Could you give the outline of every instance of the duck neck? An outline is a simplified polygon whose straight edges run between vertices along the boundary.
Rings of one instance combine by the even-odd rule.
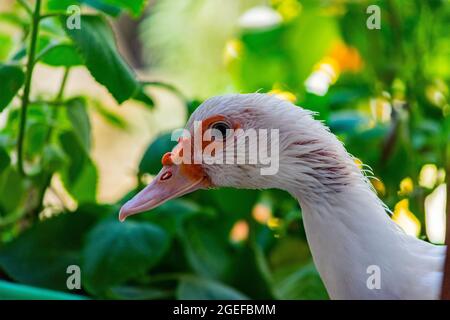
[[[420,251],[427,246],[433,246],[406,235],[392,220],[385,211],[383,204],[364,181],[347,186],[336,193],[326,195],[318,201],[298,191],[293,193],[299,200],[301,206],[305,230],[315,264],[331,297],[335,299],[369,299],[380,298],[384,299],[411,298],[436,298],[439,294],[439,280],[430,287],[425,287],[418,297],[413,295],[417,292],[408,292],[409,286],[416,277],[427,277],[431,269],[440,272],[441,262],[439,258],[434,261],[427,259],[427,254],[417,254],[416,249]],[[413,285],[420,286],[421,279]]]

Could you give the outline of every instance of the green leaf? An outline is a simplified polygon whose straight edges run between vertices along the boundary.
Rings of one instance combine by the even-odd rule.
[[[71,123],[75,134],[77,138],[81,145],[88,154],[91,146],[91,129],[90,120],[86,109],[86,105],[84,99],[80,98],[76,98],[68,101],[66,107],[67,114],[69,119]]]
[[[297,299],[308,300],[321,300],[328,299],[328,294],[318,273],[313,264],[313,262],[302,267],[295,267],[298,269],[284,277],[275,287],[277,294],[280,299],[299,300]]]
[[[4,148],[0,147],[0,175],[2,174],[4,170],[8,167],[10,163],[10,159],[9,155]]]
[[[46,138],[48,131],[48,125],[41,122],[34,122],[27,125],[25,140],[25,145],[26,157],[29,159],[34,158],[32,157],[41,153],[45,145]]]
[[[22,86],[24,82],[25,78],[24,72],[21,67],[17,66],[9,65],[0,65],[0,84],[1,88],[0,93],[0,113],[9,104]]]
[[[245,295],[236,290],[221,283],[211,280],[199,278],[191,277],[184,277],[180,282],[177,291],[177,299],[184,300],[242,300],[249,299]]]
[[[105,3],[111,4],[128,10],[133,16],[137,17],[141,15],[144,10],[146,5],[148,1],[146,0],[132,0],[134,1],[126,0],[104,0]]]
[[[83,234],[92,227],[101,213],[102,207],[96,207],[87,211],[81,207],[77,212],[64,214],[37,223],[31,228],[24,232],[17,238],[0,249],[0,268],[10,277],[16,281],[32,285],[61,290],[67,290],[66,282],[68,275],[66,272],[68,266],[73,265],[80,265],[80,253],[82,245]]]
[[[257,190],[238,189],[228,188],[220,188],[222,189],[213,190],[209,191],[212,197],[219,208],[229,216],[227,218],[233,216],[234,220],[240,219],[250,215],[251,211],[257,200],[259,194]]]
[[[6,34],[0,33],[0,61],[3,61],[7,59],[12,48],[13,48],[14,44],[14,43],[11,36]]]
[[[145,93],[144,88],[141,84],[137,92],[133,98],[134,100],[142,102],[151,109],[154,107],[154,102],[152,98],[151,98]]]
[[[92,203],[96,201],[97,177],[97,171],[95,165],[89,157],[85,150],[81,145],[75,133],[68,131],[64,131],[59,138],[64,152],[68,157],[68,166],[60,170],[63,182],[66,188],[73,197],[80,203]]]
[[[185,252],[191,266],[198,274],[209,278],[218,279],[224,279],[232,263],[233,250],[229,244],[227,230],[220,224],[216,222],[217,218],[213,219],[209,217],[197,217],[199,218],[187,220],[181,233],[181,237]]]
[[[72,44],[62,43],[63,44],[51,45],[48,50],[41,56],[40,61],[41,62],[48,65],[57,67],[60,66],[70,67],[83,65],[84,64],[82,59]]]
[[[98,82],[106,87],[119,104],[133,97],[138,92],[140,85],[135,78],[135,74],[124,61],[117,50],[113,33],[108,23],[103,17],[97,16],[88,16],[85,15],[81,17],[82,29],[69,29],[66,27],[66,32],[74,42],[85,62],[86,66],[92,75]]]
[[[25,196],[26,185],[24,180],[14,167],[8,167],[2,174],[0,177],[0,194],[2,195],[0,198],[0,210],[8,214],[12,213],[16,209],[23,203]]]
[[[337,112],[334,112],[330,117],[328,124],[331,130],[335,133],[355,133],[361,129],[363,125],[367,124],[368,120],[369,119],[362,114],[354,111],[341,111]]]
[[[161,227],[171,234],[175,234],[180,231],[185,220],[197,215],[206,214],[206,210],[195,203],[181,199],[174,199],[163,204],[152,210],[152,212],[147,214],[144,213],[140,215],[136,216],[136,218],[145,221],[153,223]]]
[[[120,115],[113,112],[109,109],[107,107],[103,106],[101,102],[99,101],[92,100],[92,102],[90,105],[98,114],[101,118],[103,118],[106,122],[115,127],[122,129],[126,129],[128,128],[128,124],[125,119],[123,119]]]
[[[161,162],[161,158],[166,152],[170,152],[177,143],[177,141],[171,141],[171,133],[164,133],[155,138],[155,140],[153,141],[145,152],[141,161],[139,165],[139,173],[149,173],[154,175],[158,173],[162,167]]]
[[[44,147],[44,148],[42,156],[42,166],[45,171],[50,172],[55,172],[62,168],[68,161],[67,157],[63,151],[62,150],[62,149],[55,145],[48,145]]]
[[[91,7],[99,10],[114,17],[117,17],[121,12],[121,8],[118,6],[114,6],[116,5],[109,4],[107,0],[81,0],[82,2]]]
[[[117,220],[106,220],[98,225],[89,233],[83,255],[83,262],[82,267],[84,279],[83,281],[90,292],[102,294],[107,289],[120,284],[128,280],[143,274],[160,260],[168,248],[170,239],[165,231],[157,226],[150,223],[139,223],[132,221],[128,221],[121,223]]]
[[[272,281],[269,269],[265,260],[265,256],[260,247],[252,243],[246,243],[238,252],[234,254],[232,267],[229,271],[228,278],[228,283],[249,296],[254,299],[274,299],[274,295],[272,287]]]
[[[187,101],[185,105],[186,105],[187,112],[187,116],[190,117],[195,110],[200,106],[202,102],[199,100],[195,99],[193,100]]]
[[[66,12],[68,7],[72,5],[80,5],[85,4],[91,7],[99,10],[114,17],[119,15],[121,11],[119,7],[109,4],[103,0],[48,0],[47,5],[47,10],[52,11],[62,12]]]
[[[119,286],[111,288],[111,297],[115,299],[126,300],[148,300],[163,299],[167,299],[172,297],[172,291],[165,289],[151,288],[145,287],[129,286],[125,285],[123,286]]]

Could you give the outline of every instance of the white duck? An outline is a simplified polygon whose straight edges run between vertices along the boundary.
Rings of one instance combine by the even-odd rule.
[[[270,95],[256,93],[218,96],[205,101],[192,115],[186,128],[193,133],[195,121],[203,121],[202,130],[213,128],[220,130],[237,128],[248,129],[279,129],[279,171],[274,175],[260,175],[260,164],[175,164],[176,152],[163,156],[163,168],[150,184],[122,207],[119,216],[122,221],[130,215],[149,210],[168,200],[202,188],[217,187],[256,188],[260,189],[275,188],[286,190],[300,202],[307,237],[315,264],[332,299],[438,299],[440,295],[446,247],[433,245],[405,234],[390,218],[384,205],[375,194],[366,178],[337,138],[320,122],[313,119],[311,112]],[[380,286],[374,288],[367,285],[371,272],[379,267]],[[232,141],[237,137],[227,136],[225,141]]]

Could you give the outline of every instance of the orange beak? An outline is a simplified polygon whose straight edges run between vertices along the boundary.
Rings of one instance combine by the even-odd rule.
[[[199,189],[207,188],[210,185],[207,177],[200,166],[195,164],[183,164],[175,165],[172,160],[172,153],[169,152],[164,155],[162,159],[163,168],[161,170],[151,183],[130,200],[122,206],[119,215],[119,220],[124,221],[128,216],[143,212],[148,211],[162,204],[171,199],[176,198]]]

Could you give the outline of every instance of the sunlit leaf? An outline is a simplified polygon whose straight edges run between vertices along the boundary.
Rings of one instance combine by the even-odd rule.
[[[0,61],[3,61],[7,59],[12,48],[14,44],[11,36],[6,34],[0,33]]]

